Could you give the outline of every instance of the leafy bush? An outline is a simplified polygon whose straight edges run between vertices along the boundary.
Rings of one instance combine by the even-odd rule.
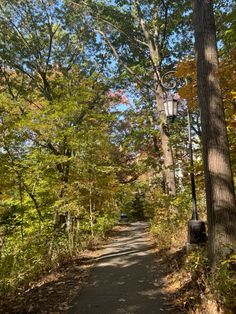
[[[183,192],[175,198],[169,196],[161,192],[157,192],[153,198],[153,205],[155,208],[155,214],[151,224],[151,231],[158,240],[158,242],[164,246],[169,246],[171,243],[172,235],[175,235],[177,228],[181,228],[186,225],[188,220],[191,216],[191,200],[189,195],[187,192]]]
[[[17,241],[16,236],[9,239],[2,253],[2,256],[0,262],[1,273],[0,274],[0,291],[8,290],[16,287],[22,284],[26,284],[33,278],[39,274],[45,267],[45,265],[48,265],[47,256],[47,241],[44,237],[40,237],[36,234],[21,242]]]
[[[236,298],[235,300],[236,292],[236,254],[233,254],[227,259],[219,262],[213,274],[212,273],[211,284],[213,288],[214,288],[216,293],[220,298],[222,302],[228,309],[232,310],[232,314],[236,309]]]
[[[95,227],[95,233],[96,233],[100,236],[104,237],[107,231],[111,230],[113,226],[117,223],[118,219],[109,215],[110,214],[105,214],[102,216],[97,217]]]

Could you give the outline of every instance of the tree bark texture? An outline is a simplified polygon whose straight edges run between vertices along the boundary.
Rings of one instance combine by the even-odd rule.
[[[176,196],[176,184],[175,175],[174,162],[172,149],[171,149],[169,141],[169,136],[166,131],[165,124],[166,126],[166,119],[163,100],[163,93],[162,89],[160,85],[158,85],[156,95],[156,100],[158,108],[157,107],[160,119],[160,127],[159,125],[160,135],[161,145],[163,157],[164,165],[165,180],[167,193],[173,196]]]
[[[213,267],[220,256],[225,256],[228,252],[227,245],[233,245],[236,240],[236,208],[234,187],[230,159],[229,149],[225,119],[218,74],[218,60],[216,42],[216,34],[212,0],[192,0],[193,12],[193,21],[195,33],[195,45],[197,61],[197,71],[198,99],[201,113],[203,152],[206,192],[209,242],[209,256],[210,262]]]

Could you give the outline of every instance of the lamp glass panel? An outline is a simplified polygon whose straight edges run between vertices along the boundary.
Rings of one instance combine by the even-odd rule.
[[[173,116],[177,116],[177,106],[178,102],[177,101],[173,101]]]
[[[174,111],[173,107],[173,103],[174,103],[172,99],[168,99],[164,102],[165,112],[167,117],[172,116],[173,116]]]

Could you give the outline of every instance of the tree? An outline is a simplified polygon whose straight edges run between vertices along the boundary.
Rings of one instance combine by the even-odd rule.
[[[84,63],[85,56],[82,51],[83,42],[80,36],[87,32],[81,30],[78,24],[74,27],[70,25],[67,11],[62,1],[14,1],[10,2],[2,0],[0,4],[0,71],[1,75],[0,102],[0,171],[2,180],[0,186],[0,225],[1,289],[17,285],[22,278],[26,279],[34,273],[39,272],[43,264],[51,265],[59,255],[67,253],[73,254],[75,250],[91,238],[91,234],[102,235],[114,222],[118,212],[120,185],[117,174],[119,166],[114,158],[115,145],[112,141],[112,125],[117,118],[116,113],[111,112],[111,106],[115,103],[109,97],[109,85],[105,78],[94,71],[90,74],[91,63]]]
[[[161,143],[161,150],[163,157],[164,168],[167,190],[170,195],[176,195],[176,190],[174,164],[173,156],[168,133],[165,128],[166,120],[163,101],[164,97],[164,90],[161,81],[161,76],[165,68],[164,63],[169,57],[168,39],[173,33],[173,23],[172,19],[175,15],[179,16],[179,7],[163,1],[149,1],[135,1],[116,1],[112,4],[105,4],[104,2],[96,1],[81,2],[71,1],[81,13],[81,5],[86,15],[92,18],[86,20],[89,28],[97,33],[100,41],[104,41],[122,69],[121,75],[127,79],[136,83],[141,93],[146,95],[146,101],[156,101],[159,118],[159,140]]]
[[[201,113],[203,152],[206,192],[209,236],[209,257],[211,265],[214,266],[218,258],[225,255],[229,252],[228,246],[233,245],[236,239],[236,206],[233,179],[231,167],[229,150],[224,112],[219,81],[218,66],[218,60],[216,42],[216,33],[213,6],[212,1],[202,0],[192,1],[193,9],[193,20],[195,35],[195,46],[197,58],[197,73],[198,97]]]

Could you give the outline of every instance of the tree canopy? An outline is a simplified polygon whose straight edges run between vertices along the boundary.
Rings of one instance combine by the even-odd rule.
[[[170,0],[116,0],[112,1],[88,0],[32,0],[12,1],[0,0],[0,177],[0,261],[3,271],[0,277],[0,291],[14,289],[33,278],[48,265],[57,264],[63,255],[73,255],[82,250],[98,237],[103,237],[119,220],[120,213],[126,212],[131,219],[149,219],[160,237],[168,230],[174,233],[178,226],[185,226],[191,215],[191,188],[188,174],[194,172],[197,185],[197,200],[200,204],[200,217],[207,219],[205,200],[204,172],[202,152],[202,109],[198,110],[199,88],[194,48],[193,12],[189,1],[178,2]],[[235,72],[236,54],[235,20],[236,14],[234,2],[221,0],[214,3],[214,8],[219,56],[219,75],[234,179],[236,170],[235,143],[236,76]],[[167,96],[178,95],[179,115],[171,125],[164,111]],[[188,109],[191,113],[194,166],[189,163],[187,116]],[[178,84],[168,89],[164,82],[166,72]]]

